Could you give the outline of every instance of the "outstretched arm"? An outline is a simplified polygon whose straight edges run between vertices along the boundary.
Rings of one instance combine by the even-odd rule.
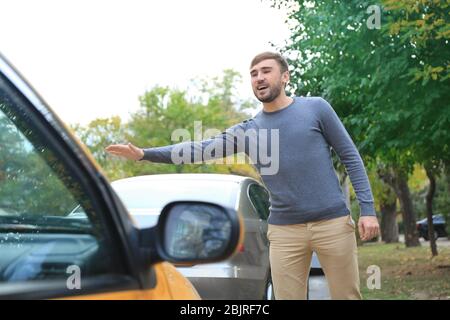
[[[160,147],[144,148],[138,148],[130,143],[126,144],[117,144],[108,146],[105,150],[109,153],[114,155],[123,157],[127,159],[137,161],[142,160],[146,160],[157,163],[161,163],[182,164],[203,162],[209,160],[223,158],[239,152],[245,152],[237,142],[237,132],[244,132],[248,124],[248,119],[242,122],[229,128],[220,134],[208,139],[200,141],[188,141]]]

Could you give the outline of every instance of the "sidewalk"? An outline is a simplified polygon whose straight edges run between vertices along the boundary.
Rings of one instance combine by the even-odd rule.
[[[436,243],[438,248],[441,247],[450,247],[450,241],[448,238],[448,237],[437,238]],[[430,246],[429,241],[426,241],[422,238],[420,238],[420,242],[422,246]],[[402,243],[404,243],[404,234],[400,234],[399,237],[399,241]]]

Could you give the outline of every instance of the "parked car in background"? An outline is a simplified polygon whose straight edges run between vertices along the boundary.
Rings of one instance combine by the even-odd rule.
[[[432,216],[434,231],[434,238],[437,239],[440,237],[447,237],[448,235],[446,229],[447,227],[445,219],[442,214],[438,214]],[[419,233],[419,237],[423,237],[427,242],[429,240],[428,227],[428,222],[427,218],[424,218],[416,223],[417,229]]]
[[[197,264],[215,262],[228,257],[235,251],[241,240],[240,223],[236,210],[205,201],[175,202],[168,203],[162,208],[158,222],[151,228],[136,228],[123,204],[84,145],[79,142],[46,104],[0,54],[0,299],[50,299],[54,298],[107,299],[198,299],[199,295],[191,283],[168,262]],[[78,207],[76,215],[68,215],[73,207]],[[149,199],[157,195],[147,194]]]
[[[203,299],[273,299],[273,292],[270,274],[269,251],[269,242],[267,238],[267,219],[269,215],[269,194],[265,187],[254,179],[236,175],[214,174],[160,174],[135,177],[123,179],[112,182],[112,186],[129,210],[137,225],[143,228],[149,227],[155,224],[161,209],[168,203],[172,201],[209,201],[221,206],[235,209],[242,218],[244,223],[244,241],[237,252],[226,261],[209,264],[186,266],[178,266],[177,269],[192,282]],[[328,291],[325,278],[317,258],[314,254],[312,261],[310,284],[310,299],[328,297]]]

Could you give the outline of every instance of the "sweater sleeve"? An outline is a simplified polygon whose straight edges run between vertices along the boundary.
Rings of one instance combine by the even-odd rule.
[[[222,158],[241,152],[245,152],[245,147],[238,143],[237,136],[245,131],[252,119],[247,119],[227,129],[218,135],[201,141],[187,141],[175,144],[158,147],[146,148],[144,149],[144,157],[140,160],[145,160],[157,163],[178,164],[201,163],[210,160],[216,160]]]
[[[361,216],[375,216],[374,200],[369,181],[364,165],[360,155],[355,145],[340,119],[332,107],[326,100],[319,98],[316,106],[319,113],[319,121],[323,134],[329,145],[333,148],[344,165],[355,191],[359,203]]]

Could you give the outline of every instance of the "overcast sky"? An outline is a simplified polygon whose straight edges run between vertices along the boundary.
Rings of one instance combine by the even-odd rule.
[[[31,83],[63,120],[69,123],[86,123],[95,118],[118,115],[127,120],[128,113],[139,108],[138,96],[157,84],[186,88],[191,78],[220,75],[225,68],[232,68],[243,74],[243,83],[238,92],[242,98],[253,98],[248,75],[249,62],[254,55],[265,50],[273,50],[269,42],[282,45],[290,33],[285,23],[285,13],[270,7],[270,2],[258,0],[169,0],[87,1],[83,0],[71,1],[42,0],[36,1],[12,0],[0,0],[0,52],[8,58]]]

